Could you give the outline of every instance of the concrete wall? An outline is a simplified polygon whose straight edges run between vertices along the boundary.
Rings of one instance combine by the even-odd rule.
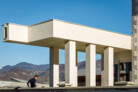
[[[134,86],[130,87],[87,87],[83,88],[85,87],[71,88],[42,88],[38,89],[34,88],[30,89],[26,88],[19,88],[18,90],[12,89],[0,89],[0,92],[137,92],[138,91],[138,87],[132,87]]]
[[[114,47],[128,49],[130,50],[131,48],[131,36],[121,34],[109,31],[107,31],[91,27],[84,26],[76,24],[66,22],[58,20],[53,20],[53,24],[54,28],[53,30],[54,34],[53,32],[54,37],[61,38],[61,39],[65,39],[77,41],[88,43],[96,44],[101,45]]]
[[[14,88],[19,86],[22,87],[27,87],[27,83],[18,82],[8,81],[0,81],[0,88],[7,88],[11,87]],[[37,84],[37,88],[48,87],[50,86],[47,84],[43,84],[37,83],[36,86]]]
[[[19,43],[23,42],[27,43],[29,42],[36,41],[52,37],[53,33],[52,35],[53,31],[53,21],[47,21],[49,22],[42,23],[38,25],[27,26],[21,25],[10,23],[7,24],[3,26],[3,41],[10,41],[18,43],[19,41]],[[8,32],[7,33],[7,39],[4,39],[5,34],[4,29],[4,27],[7,27]]]
[[[7,35],[8,36],[6,40],[10,40],[10,41],[18,41],[18,42],[28,42],[28,26],[18,25],[17,24],[8,23],[5,27],[7,27],[8,30],[7,30],[8,32],[7,32]],[[3,35],[4,35],[4,30],[3,30]],[[3,41],[6,41],[3,39]],[[3,38],[4,38],[4,37]]]
[[[25,42],[25,44],[29,44],[29,42],[37,41],[42,40],[48,41],[47,40],[47,38],[59,38],[65,41],[67,40],[71,40],[75,41],[89,44],[90,43],[102,46],[108,46],[117,48],[121,48],[129,50],[131,50],[131,36],[117,33],[100,29],[95,28],[91,27],[83,26],[84,25],[75,24],[58,20],[54,19],[52,20],[51,20],[36,24],[29,26],[25,26],[14,24],[9,23],[7,26],[8,28],[8,36],[9,38],[3,41],[9,41],[18,43]],[[35,45],[37,44],[32,44]],[[53,41],[54,43],[54,40]]]
[[[33,25],[28,27],[29,35],[28,33],[29,40],[28,38],[29,42],[45,39],[51,37],[52,37],[53,33],[52,35],[53,31],[53,21],[50,21],[36,25]]]
[[[132,52],[130,51],[123,51],[125,52],[120,52],[115,54],[115,58],[114,63],[117,64],[120,62],[120,63],[123,62],[131,62],[132,60]]]

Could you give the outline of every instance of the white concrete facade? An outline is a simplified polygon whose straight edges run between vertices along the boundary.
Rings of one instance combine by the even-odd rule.
[[[56,43],[53,43],[54,42],[48,44],[44,43],[41,43],[42,41],[50,39],[56,40],[56,38],[58,42],[62,43],[62,41],[69,40],[85,43],[89,43],[96,44],[102,46],[109,46],[122,49],[131,50],[131,36],[117,33],[109,31],[107,31],[95,28],[84,26],[67,22],[66,22],[59,20],[54,19],[52,20],[29,26],[25,26],[16,24],[10,23],[4,25],[3,28],[7,28],[8,34],[8,38],[2,41],[9,42],[14,42],[27,44],[41,46],[45,46],[49,47],[49,45],[53,45],[54,44],[55,47]],[[84,49],[85,52],[85,48],[81,48],[80,46],[80,49]],[[61,46],[61,48],[64,48],[64,46]],[[36,42],[39,41],[39,43]],[[4,32],[4,29],[3,30]],[[60,45],[59,46],[60,48]]]
[[[96,54],[103,54],[104,57],[103,62],[103,66],[104,68],[102,72],[102,86],[113,86],[114,82],[114,63],[115,65],[118,61],[121,62],[131,62],[131,36],[117,33],[104,30],[90,27],[77,24],[75,24],[63,21],[54,19],[47,21],[29,26],[26,26],[10,23],[3,25],[3,41],[6,42],[10,42],[37,46],[50,47],[50,86],[52,87],[56,87],[59,82],[59,56],[58,49],[65,49],[65,80],[66,84],[70,84],[73,88],[74,87],[78,86],[77,77],[77,68],[78,70],[77,63],[77,51],[81,51],[86,52],[86,86],[96,86]],[[123,58],[127,56],[127,58]]]

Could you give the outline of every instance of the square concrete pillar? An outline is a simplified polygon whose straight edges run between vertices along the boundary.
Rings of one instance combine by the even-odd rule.
[[[102,84],[101,82],[102,86],[113,86],[114,84],[114,61],[113,63],[114,59],[114,49],[111,47],[109,47],[104,50],[104,54],[103,59],[105,61],[101,61],[103,62],[102,66],[103,64],[102,68],[103,66],[102,73],[102,82],[101,80]]]
[[[68,41],[65,45],[65,83],[68,84],[69,84],[74,87],[77,86],[78,82],[77,81],[77,70],[76,55],[76,42],[72,41]]]
[[[50,77],[49,75],[50,81],[50,87],[58,87],[59,81],[59,49],[55,47],[51,47],[50,50]]]
[[[87,46],[86,49],[86,86],[96,86],[96,46],[91,44]]]

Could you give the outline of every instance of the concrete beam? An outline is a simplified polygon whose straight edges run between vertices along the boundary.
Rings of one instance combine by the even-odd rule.
[[[96,86],[96,46],[91,44],[87,46],[86,49],[86,86]]]
[[[103,59],[104,59],[103,63],[102,76],[102,86],[113,86],[114,84],[114,66],[113,62],[114,58],[114,49],[111,47],[109,47],[104,50],[104,55]]]
[[[72,41],[68,41],[65,45],[65,83],[68,84],[72,84],[70,85],[74,87],[77,86],[77,70],[76,55],[76,42]]]
[[[50,87],[58,87],[57,83],[58,85],[59,83],[59,49],[55,47],[51,47],[50,50],[50,78],[49,76],[50,80]]]

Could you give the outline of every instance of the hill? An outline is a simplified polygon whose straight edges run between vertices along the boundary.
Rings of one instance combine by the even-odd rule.
[[[36,73],[39,77],[37,82],[42,83],[49,82],[49,64],[41,65],[36,65],[24,62],[20,62],[22,63],[19,63],[13,66],[8,65],[3,67],[2,68],[0,71],[0,80],[10,81],[12,77],[22,79],[27,80],[31,78],[32,78]],[[59,73],[60,81],[64,81],[65,80],[64,77],[64,71],[65,67],[64,64],[60,64],[59,69]],[[81,62],[79,62],[78,65],[78,70],[80,69],[84,69],[85,67],[85,61]],[[97,60],[96,65],[97,67],[101,67],[101,60]]]

